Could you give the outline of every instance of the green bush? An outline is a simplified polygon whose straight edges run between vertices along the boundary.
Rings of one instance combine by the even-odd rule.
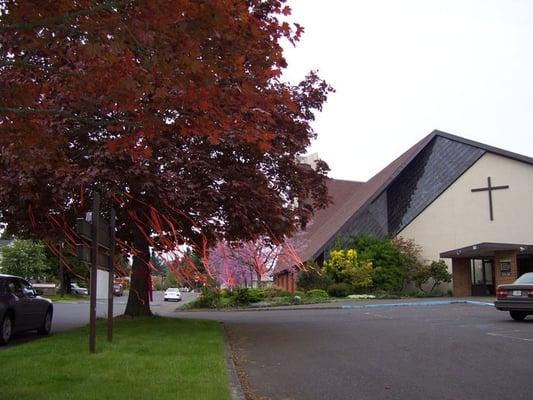
[[[205,308],[220,308],[222,304],[221,300],[222,297],[219,289],[213,288],[204,287],[200,296],[194,303],[194,307]]]
[[[353,287],[346,283],[343,282],[339,283],[335,283],[329,286],[327,290],[327,292],[330,296],[337,297],[345,297],[353,293],[354,293]]]
[[[232,291],[231,299],[231,303],[232,305],[241,306],[245,306],[250,304],[251,302],[249,290],[248,288],[237,288]]]
[[[263,289],[263,291],[265,298],[269,298],[282,297],[290,296],[292,294],[277,286],[273,285]]]
[[[265,294],[263,289],[238,288],[233,290],[231,294],[231,304],[238,306],[245,306],[254,303],[259,302],[265,299]]]
[[[374,289],[381,290],[388,292],[401,291],[407,279],[408,266],[410,259],[397,248],[395,242],[390,239],[380,239],[374,236],[368,235],[359,235],[351,238],[351,247],[357,251],[361,260],[371,261],[373,266],[372,277],[372,281]]]
[[[297,274],[297,287],[304,291],[308,291],[314,289],[321,289],[326,290],[328,286],[332,284],[333,282],[330,276],[320,271],[320,269],[317,265],[313,263],[308,265]]]
[[[298,290],[294,292],[294,296],[300,296],[298,297],[304,298],[306,295],[306,293],[302,291]]]
[[[324,290],[320,289],[313,289],[308,291],[307,290],[306,295],[309,297],[317,299],[325,299],[329,298],[329,297],[328,293]]]
[[[435,287],[444,282],[451,282],[452,277],[448,270],[446,263],[442,260],[438,261],[434,261],[428,265],[421,265],[416,272],[414,276],[414,282],[417,287],[422,291],[424,291],[422,286],[432,280],[433,284],[429,291],[430,293],[434,291]]]
[[[249,295],[250,303],[254,303],[259,302],[265,299],[266,296],[263,289],[259,288],[253,288],[248,290]]]

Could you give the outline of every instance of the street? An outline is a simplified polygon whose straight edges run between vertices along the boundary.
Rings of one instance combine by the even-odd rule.
[[[52,324],[52,334],[77,328],[87,325],[89,322],[89,298],[76,302],[58,302],[54,303],[54,314]],[[153,301],[150,305],[153,313],[157,315],[168,315],[174,312],[176,308],[193,300],[197,297],[197,293],[190,293],[182,292],[182,302],[165,302],[163,298],[164,291],[155,291],[153,294]],[[33,340],[40,338],[34,331],[19,334],[12,338],[8,346],[1,347],[5,348],[18,345]],[[128,293],[124,291],[124,295],[120,297],[114,297],[114,316],[123,315],[127,303]],[[97,318],[107,318],[107,301],[100,299],[97,303]]]
[[[288,399],[294,400],[403,399],[407,400],[426,399],[531,399],[533,395],[533,377],[531,367],[533,356],[533,317],[521,323],[512,322],[508,314],[484,305],[457,304],[420,307],[330,310],[263,311],[259,312],[179,312],[180,317],[213,319],[223,321],[227,329],[238,370],[246,375],[243,383],[251,398]]]
[[[89,303],[87,299],[87,302],[79,303],[54,303],[54,315],[52,327],[52,332],[59,332],[83,326],[89,323]],[[182,302],[165,302],[163,298],[164,291],[155,291],[153,294],[153,300],[150,304],[151,309],[154,314],[161,315],[167,315],[172,312],[178,307],[196,298],[197,294],[182,292]],[[127,303],[128,295],[126,291],[123,296],[114,298],[114,316],[123,314]],[[103,318],[107,317],[107,301],[97,301],[97,318]]]

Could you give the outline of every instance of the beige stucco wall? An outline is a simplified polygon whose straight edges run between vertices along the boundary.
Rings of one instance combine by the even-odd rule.
[[[438,260],[441,252],[484,242],[492,242],[533,244],[533,166],[500,156],[488,153],[483,156],[427,208],[398,234],[403,237],[413,239],[423,248],[423,258],[427,260]],[[488,193],[484,192],[471,193],[471,189],[486,187],[489,175],[493,186],[509,185],[510,189],[493,191],[494,221],[490,221]],[[451,273],[451,260],[446,260],[448,264]]]

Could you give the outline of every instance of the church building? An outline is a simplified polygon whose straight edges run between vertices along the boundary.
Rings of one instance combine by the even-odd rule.
[[[436,130],[409,149],[367,182],[357,182],[329,179],[328,186],[333,202],[327,209],[318,211],[304,234],[304,244],[299,256],[303,262],[313,260],[321,264],[339,239],[360,234],[371,234],[379,237],[396,236],[414,240],[422,249],[422,258],[428,261],[445,259],[452,274],[453,292],[455,296],[494,295],[496,285],[512,282],[524,272],[533,272],[533,158],[511,152]],[[278,265],[274,272],[274,283],[292,292],[295,288],[295,274],[290,266]]]

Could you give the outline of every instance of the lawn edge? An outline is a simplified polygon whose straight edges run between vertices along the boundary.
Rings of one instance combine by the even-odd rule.
[[[224,346],[224,352],[225,356],[228,375],[229,386],[230,392],[230,396],[232,400],[246,400],[242,386],[237,373],[230,344],[229,339],[224,323],[220,321],[220,325],[223,338]]]

